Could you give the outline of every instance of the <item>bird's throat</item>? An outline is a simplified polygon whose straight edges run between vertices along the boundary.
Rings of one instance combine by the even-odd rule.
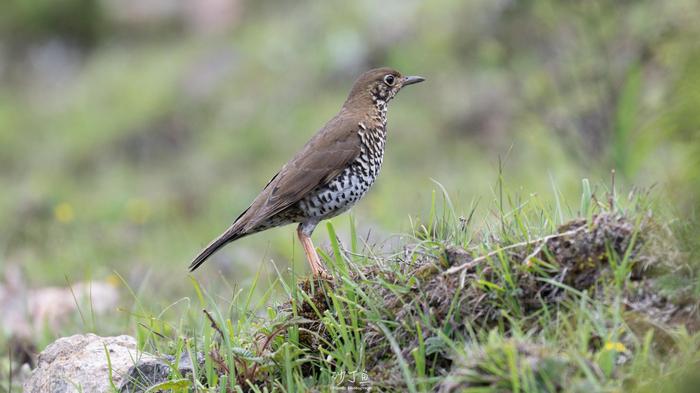
[[[370,117],[373,126],[376,130],[381,132],[381,134],[385,134],[386,130],[387,116],[387,102],[383,100],[374,100],[374,107],[372,108]]]

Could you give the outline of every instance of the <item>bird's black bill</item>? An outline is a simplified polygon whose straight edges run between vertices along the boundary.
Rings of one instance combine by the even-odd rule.
[[[405,86],[422,82],[426,79],[425,78],[418,76],[408,76],[404,78],[403,86]]]

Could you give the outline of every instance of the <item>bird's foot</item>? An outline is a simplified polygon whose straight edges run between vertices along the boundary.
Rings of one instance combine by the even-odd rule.
[[[319,266],[321,268],[313,272],[313,278],[317,279],[321,279],[327,281],[333,281],[334,277],[324,268]]]
[[[300,225],[297,230],[298,236],[305,252],[306,257],[312,271],[313,277],[323,279],[329,281],[333,281],[333,276],[329,274],[320,259],[312,242],[311,238],[302,231],[302,226]]]

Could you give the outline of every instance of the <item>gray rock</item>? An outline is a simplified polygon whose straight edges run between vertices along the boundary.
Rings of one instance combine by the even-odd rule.
[[[136,345],[136,340],[132,337],[124,335],[115,337],[102,337],[92,334],[86,334],[61,338],[48,346],[38,357],[37,367],[23,385],[24,393],[55,393],[92,392],[96,393],[113,392],[124,380],[127,373],[132,366],[141,362],[147,362],[156,359],[153,355],[139,352]]]
[[[147,391],[149,387],[159,384],[168,380],[172,372],[171,366],[175,365],[175,357],[171,356],[166,356],[163,358],[143,358],[129,369],[119,388],[119,393],[141,393]],[[188,378],[194,375],[195,367],[192,362],[192,358],[188,352],[183,352],[180,357],[177,366],[180,377]],[[204,355],[201,353],[196,353],[196,360],[198,364],[197,368],[201,369],[204,364]]]

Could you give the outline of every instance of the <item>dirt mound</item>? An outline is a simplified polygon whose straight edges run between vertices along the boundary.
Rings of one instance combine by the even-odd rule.
[[[382,381],[388,389],[404,384],[396,359],[397,354],[387,339],[387,331],[401,348],[400,356],[413,366],[411,352],[428,343],[437,342],[441,334],[453,338],[468,338],[477,328],[485,332],[496,327],[507,334],[515,321],[519,329],[534,332],[543,328],[539,319],[545,314],[560,311],[566,303],[584,297],[598,301],[607,301],[619,295],[636,326],[645,327],[679,323],[695,326],[696,310],[666,297],[655,288],[654,281],[665,269],[665,262],[644,245],[655,241],[652,222],[632,223],[623,215],[610,213],[593,216],[590,221],[578,219],[561,226],[555,234],[520,243],[504,244],[481,256],[459,247],[446,246],[441,252],[427,253],[419,258],[401,258],[380,264],[358,268],[347,278],[313,283],[301,282],[298,289],[304,293],[303,300],[284,304],[280,312],[302,317],[298,325],[302,332],[299,343],[311,353],[319,353],[323,341],[332,342],[335,334],[326,322],[328,313],[335,318],[347,317],[347,305],[339,307],[337,299],[353,298],[365,311],[361,335],[367,349],[366,366],[372,381]],[[454,350],[443,347],[430,347],[428,356],[434,366],[443,369],[445,375],[462,372],[467,368],[478,374],[479,370],[455,357]],[[535,346],[517,342],[513,347],[522,353],[524,359],[549,359]],[[604,345],[599,338],[590,342],[592,347]],[[443,391],[452,391],[448,385],[442,385]],[[315,368],[309,367],[307,371],[312,374]],[[376,321],[391,321],[384,325]]]

